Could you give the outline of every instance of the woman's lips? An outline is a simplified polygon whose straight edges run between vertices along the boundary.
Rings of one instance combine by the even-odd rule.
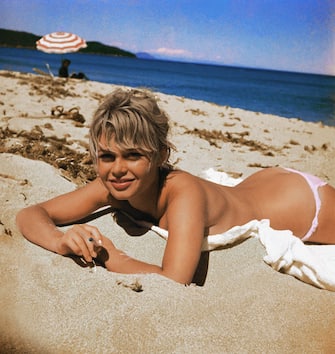
[[[127,189],[131,184],[133,180],[112,180],[111,183],[114,189],[120,191]]]

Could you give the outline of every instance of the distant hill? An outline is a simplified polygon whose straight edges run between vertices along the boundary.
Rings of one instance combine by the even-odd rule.
[[[36,50],[36,41],[42,36],[38,36],[27,32],[14,31],[12,30],[0,29],[0,46],[5,47],[12,47],[31,48],[35,48]]]
[[[97,54],[113,55],[117,56],[136,57],[136,55],[132,53],[113,46],[108,46],[96,41],[88,41],[87,44],[87,48],[84,48],[79,51],[81,52]]]
[[[34,34],[26,32],[16,31],[4,29],[0,29],[0,47],[8,47],[23,48],[36,49],[36,41],[40,39],[43,36],[38,36]],[[123,50],[119,48],[105,45],[99,42],[93,41],[87,41],[87,48],[82,48],[79,52],[98,54],[111,55],[115,56],[136,57],[136,55],[128,51]]]
[[[136,57],[140,59],[142,59],[155,60],[156,58],[150,54],[145,52],[138,52],[137,54],[136,52]]]

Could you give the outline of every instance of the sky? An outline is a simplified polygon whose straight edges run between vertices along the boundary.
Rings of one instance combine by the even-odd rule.
[[[0,28],[29,32],[41,36],[50,32],[61,31],[73,32],[88,41],[96,41],[121,48],[135,53],[146,52],[160,59],[268,69],[335,75],[335,0],[329,0],[55,0],[0,0]]]

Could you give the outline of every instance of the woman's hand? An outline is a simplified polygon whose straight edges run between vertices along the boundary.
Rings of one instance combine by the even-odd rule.
[[[86,262],[92,262],[93,258],[98,257],[98,253],[102,248],[107,239],[100,232],[96,227],[86,224],[77,224],[69,229],[58,239],[57,244],[57,253],[61,255],[67,255],[72,254],[83,257]],[[112,241],[108,240],[109,248],[111,243]]]

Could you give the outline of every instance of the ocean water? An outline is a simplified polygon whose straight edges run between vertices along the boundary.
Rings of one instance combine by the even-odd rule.
[[[148,60],[77,53],[73,53],[64,55],[48,54],[35,50],[11,48],[0,48],[0,69],[24,72],[33,72],[34,67],[45,71],[47,62],[50,66],[52,71],[56,76],[62,59],[67,58],[71,60],[70,72],[84,72],[90,80],[136,87],[147,87],[164,93],[176,95],[259,112],[273,114],[289,118],[298,118],[305,121],[322,122],[327,125],[335,126],[335,76],[330,76],[244,68],[153,60]]]

